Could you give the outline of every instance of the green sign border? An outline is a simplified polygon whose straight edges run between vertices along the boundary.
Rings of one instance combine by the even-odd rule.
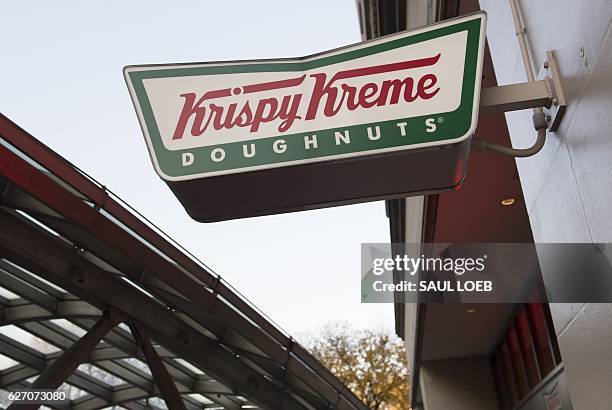
[[[341,156],[365,155],[407,148],[421,144],[436,145],[466,139],[476,120],[473,114],[476,84],[481,83],[476,76],[480,74],[479,65],[483,46],[481,42],[485,13],[481,12],[460,18],[460,22],[416,34],[403,37],[367,47],[319,58],[311,57],[285,62],[247,62],[240,64],[201,66],[195,67],[191,66],[153,69],[149,66],[128,66],[124,68],[125,79],[132,85],[144,122],[150,143],[149,150],[157,171],[164,180],[183,180],[230,173],[243,172],[256,169],[295,165],[304,160],[332,160]],[[305,134],[278,135],[260,139],[173,151],[166,149],[163,144],[143,82],[147,79],[173,77],[262,72],[300,72],[379,53],[456,33],[467,30],[468,36],[466,46],[464,73],[460,105],[455,111],[408,118],[315,131]],[[350,130],[351,145],[336,145],[333,135],[338,130]],[[317,134],[318,149],[305,150],[303,136]],[[383,138],[377,141],[370,141],[367,137],[366,128],[379,126]],[[243,158],[242,149],[244,143],[255,143],[257,155],[251,158]],[[225,159],[219,163],[210,160],[211,151],[219,146],[226,151]],[[280,138],[286,142],[287,150],[282,154],[273,153],[272,144]],[[432,133],[425,132],[425,118],[437,118],[437,131]],[[397,125],[399,121],[407,122],[410,138],[398,136]],[[182,166],[182,155],[185,151],[194,154],[196,161],[188,167]],[[145,67],[149,68],[142,71],[130,71]],[[204,156],[205,161],[197,161]]]

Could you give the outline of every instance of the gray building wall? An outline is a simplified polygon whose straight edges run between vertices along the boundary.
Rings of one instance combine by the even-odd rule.
[[[518,0],[526,29],[533,63],[539,65],[547,49],[556,51],[569,104],[565,117],[558,132],[550,134],[544,149],[534,157],[516,160],[518,167],[534,237],[537,242],[612,242],[612,0],[562,0],[554,1]],[[551,307],[572,401],[576,409],[609,409],[612,398],[612,304],[555,304]],[[499,85],[526,81],[507,0],[480,0],[481,6],[489,15],[487,35]],[[531,111],[506,113],[510,133],[514,147],[527,147],[533,143],[535,136],[531,123]]]
[[[422,363],[420,380],[423,403],[425,409],[463,410],[491,410],[499,408],[490,365],[488,357],[474,357],[461,359],[431,361]]]

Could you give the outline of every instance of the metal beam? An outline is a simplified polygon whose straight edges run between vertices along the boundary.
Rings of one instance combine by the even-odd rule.
[[[168,407],[172,409],[182,410],[186,410],[185,405],[180,395],[174,382],[170,376],[165,366],[153,347],[150,340],[146,334],[134,324],[130,324],[131,332],[144,355],[163,399]]]
[[[23,381],[31,377],[35,376],[40,372],[37,370],[29,367],[22,364],[18,364],[6,369],[1,372],[0,381],[0,387],[5,388],[16,383]]]
[[[13,276],[0,267],[0,286],[1,286],[22,297],[39,305],[50,312],[56,312],[58,307],[58,301],[55,297],[45,293],[25,282]]]
[[[40,280],[40,278],[36,278],[29,273],[10,263],[4,260],[0,260],[0,267],[12,275],[26,282],[48,294],[57,298],[60,299],[70,298],[68,294],[51,285]]]
[[[133,357],[136,358],[140,358],[140,356],[129,353],[122,350],[118,348],[113,345],[105,347],[100,347],[93,351],[90,356],[90,361],[93,362],[108,360],[124,359]]]
[[[43,354],[17,341],[0,334],[0,350],[8,357],[23,364],[14,366],[2,372],[2,379],[0,386],[4,388],[15,386],[29,385],[25,380],[42,372],[54,359],[45,358]],[[110,386],[91,376],[77,370],[67,379],[68,383],[108,401],[112,400],[112,394]]]
[[[147,392],[152,396],[159,394],[154,388],[154,382],[150,375],[133,365],[121,360],[113,361],[109,358],[98,361],[92,360],[95,350],[90,356],[89,362],[94,362],[97,367]],[[44,340],[65,350],[69,348],[79,337],[50,322],[31,322],[19,325],[32,334]],[[106,394],[106,390],[102,391],[97,386],[93,386],[91,381],[82,379],[89,376],[84,373],[76,372],[67,380],[74,385],[95,395],[101,396],[109,404],[113,401],[112,395]],[[174,366],[170,364],[169,369],[173,379],[180,383],[184,383],[187,387],[185,391],[192,389],[196,382],[195,378],[178,371]],[[12,384],[37,374],[39,371],[29,372],[18,372],[15,367],[11,368]],[[102,351],[111,349],[121,353],[120,359],[132,356],[113,347],[102,347]],[[213,400],[227,407],[226,401],[236,404],[228,399],[217,397]],[[54,353],[47,356],[47,363],[52,362],[59,354]],[[185,397],[186,403],[195,405],[197,401],[189,397]],[[168,357],[168,352],[160,348],[161,354]],[[80,326],[88,330],[93,326],[81,325]],[[116,327],[112,332],[123,332]],[[131,347],[130,351],[137,351]],[[19,380],[18,376],[25,376]],[[215,392],[221,391],[218,387]],[[112,333],[110,331],[105,339]]]
[[[132,357],[138,357],[138,349],[130,333],[126,331],[119,326],[117,326],[110,331],[105,337],[105,341],[126,353]],[[74,318],[72,321],[79,326],[87,330],[95,325],[95,321],[89,318]]]
[[[84,301],[78,300],[67,300],[65,301],[58,301],[55,312],[51,312],[44,308],[32,303],[27,303],[11,306],[6,306],[4,309],[5,314],[4,319],[0,321],[0,325],[9,324],[16,324],[25,322],[36,321],[51,320],[49,319],[70,317],[75,318],[96,318],[101,316],[101,310]]]
[[[480,112],[502,112],[540,107],[550,107],[553,102],[553,90],[548,79],[486,88],[481,89],[480,104]]]
[[[46,359],[43,354],[28,346],[26,346],[15,340],[0,333],[0,350],[2,354],[18,362],[35,369],[40,370],[45,368]]]
[[[41,373],[39,377],[31,384],[31,389],[56,389],[75,371],[77,367],[87,359],[90,353],[104,336],[117,322],[115,318],[106,313],[89,332],[81,338],[55,361]],[[34,404],[18,405],[19,409],[36,409],[38,406]],[[8,409],[16,409],[17,405],[11,405]]]
[[[125,385],[116,389],[113,394],[113,399],[109,402],[105,402],[93,396],[84,396],[74,401],[73,410],[86,410],[108,406],[117,405],[124,406],[124,403],[142,399],[156,397],[160,392],[156,391],[152,394],[134,386]],[[235,410],[242,409],[241,404],[221,395],[208,398],[213,402],[209,405],[203,405],[199,402],[198,408],[209,407],[219,408],[220,404],[224,409]],[[183,388],[180,394],[188,395],[189,394],[201,394],[205,396],[206,392],[197,390],[186,390]],[[193,401],[185,406],[190,408],[194,403]],[[174,407],[167,408],[174,410]]]
[[[92,396],[81,397],[73,402],[72,410],[90,410],[117,405],[123,407],[128,407],[128,403],[134,403],[138,400],[149,399],[157,396],[156,395],[145,392],[137,387],[129,386],[125,386],[117,389],[113,395],[113,399],[109,404]],[[195,400],[190,400],[186,405],[186,410],[192,410],[213,407],[217,409],[219,408],[219,404],[213,402],[209,405],[205,405]],[[230,408],[234,409],[236,407],[224,407],[225,408]],[[173,406],[168,409],[174,410]]]
[[[72,374],[71,374],[67,380],[68,383],[80,389],[96,396],[108,402],[112,401],[112,386],[109,385],[95,376],[77,370]]]
[[[66,299],[70,296],[66,293],[61,291],[55,287],[48,284],[40,280],[35,278],[30,274],[4,260],[0,260],[0,268],[1,268],[12,275],[20,279],[29,283],[33,286],[58,299]]]

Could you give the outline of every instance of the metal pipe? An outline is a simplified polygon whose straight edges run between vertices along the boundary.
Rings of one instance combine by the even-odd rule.
[[[528,81],[534,81],[533,67],[532,67],[527,45],[526,40],[526,29],[523,27],[518,9],[517,0],[509,0],[510,7],[512,12],[513,18],[516,34],[521,52],[522,58],[526,73]]]
[[[516,157],[528,157],[537,154],[543,147],[545,143],[548,124],[545,116],[542,107],[535,107],[533,110],[533,124],[537,134],[537,138],[535,142],[531,147],[523,149],[517,149],[500,145],[488,143],[486,139],[473,139],[472,144],[472,148],[476,150],[488,150],[496,152],[500,154]],[[516,36],[518,40],[522,58],[528,82],[534,82],[534,75],[526,39],[526,29],[523,27],[518,9],[517,0],[508,0],[512,14],[514,23]]]
[[[544,113],[539,113],[534,115],[534,117],[539,116],[540,120],[534,119],[534,123],[543,121],[544,125],[540,128],[536,128],[537,134],[537,138],[535,142],[531,147],[522,149],[513,148],[495,144],[490,144],[485,138],[472,139],[472,149],[477,150],[487,150],[496,152],[500,154],[516,157],[527,157],[532,156],[539,152],[544,146],[546,138],[546,132],[547,124],[544,118]]]
[[[524,66],[528,81],[530,82],[534,81],[534,77],[533,68],[530,57],[526,37],[526,30],[522,22],[518,7],[517,0],[509,0],[509,2],[513,18],[515,29]],[[542,107],[533,108],[534,114],[543,112]]]

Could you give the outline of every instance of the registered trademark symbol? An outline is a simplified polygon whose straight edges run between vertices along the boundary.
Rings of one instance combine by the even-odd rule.
[[[445,120],[445,118],[443,117],[438,117],[437,122],[439,123],[443,123]]]

